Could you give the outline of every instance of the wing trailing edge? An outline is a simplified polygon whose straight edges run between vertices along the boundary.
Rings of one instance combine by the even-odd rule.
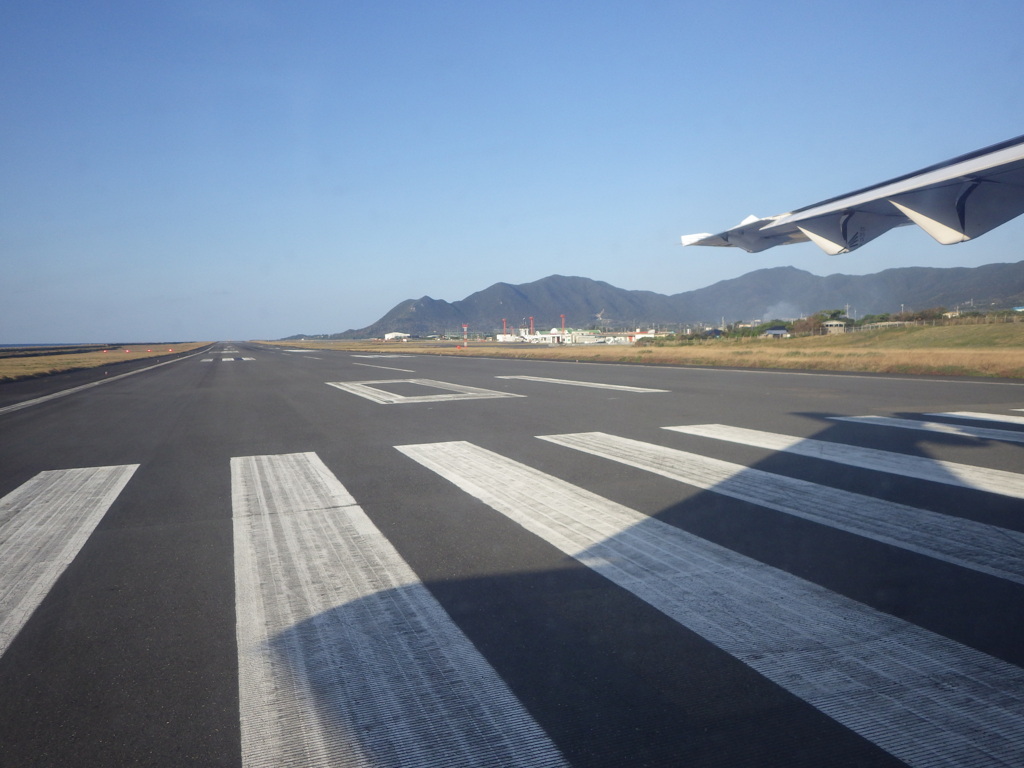
[[[1024,135],[1005,142],[972,152],[909,174],[786,213],[765,218],[748,217],[735,227],[716,234],[705,233],[682,237],[682,245],[732,246],[754,253],[779,245],[811,241],[828,254],[835,255],[851,252],[895,227],[915,224],[941,244],[951,244],[976,238],[1024,213]]]

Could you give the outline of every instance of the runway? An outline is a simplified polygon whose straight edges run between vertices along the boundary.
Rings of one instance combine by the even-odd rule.
[[[1024,764],[1024,383],[591,364],[402,354],[397,344],[378,355],[221,343],[198,354],[56,397],[59,378],[0,393],[0,765],[310,766],[1014,766]],[[79,372],[66,388],[92,383]]]

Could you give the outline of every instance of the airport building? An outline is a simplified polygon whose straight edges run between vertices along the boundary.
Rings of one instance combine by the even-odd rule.
[[[519,328],[516,333],[508,333],[496,334],[497,342],[577,345],[600,344],[630,344],[642,338],[652,338],[669,335],[651,330],[637,329],[631,332],[623,331],[605,331],[552,328],[548,331],[539,331],[531,333],[529,328]]]

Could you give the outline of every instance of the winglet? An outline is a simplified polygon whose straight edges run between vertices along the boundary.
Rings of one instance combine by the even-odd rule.
[[[686,246],[693,245],[706,238],[714,236],[710,233],[698,233],[700,234],[685,235],[681,237],[682,246]]]

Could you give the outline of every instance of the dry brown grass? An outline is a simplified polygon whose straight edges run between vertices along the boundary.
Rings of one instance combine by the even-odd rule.
[[[388,353],[433,354],[584,361],[801,370],[1024,378],[1024,322],[998,325],[907,328],[832,336],[778,340],[768,339],[725,339],[660,346],[587,345],[550,347],[537,345],[471,342],[463,349],[461,342],[379,342],[371,341],[275,342],[286,347]]]
[[[52,355],[3,357],[4,350],[0,348],[0,381],[8,381],[35,377],[81,369],[115,365],[130,360],[136,360],[142,358],[154,358],[167,355],[172,349],[174,353],[191,351],[206,345],[205,341],[170,345],[129,345],[110,348],[106,351],[76,352],[72,351]]]

